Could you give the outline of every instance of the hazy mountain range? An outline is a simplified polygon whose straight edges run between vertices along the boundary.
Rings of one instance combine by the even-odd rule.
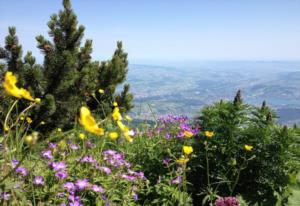
[[[228,62],[201,62],[194,65],[184,66],[175,66],[169,67],[163,66],[141,65],[129,65],[128,81],[135,96],[135,107],[132,114],[137,118],[148,119],[167,114],[181,114],[193,117],[197,115],[202,107],[215,101],[222,99],[233,99],[237,90],[241,89],[244,100],[248,103],[260,105],[264,99],[271,106],[278,111],[280,123],[289,124],[300,123],[300,62],[286,62],[282,61],[270,62],[236,61]]]

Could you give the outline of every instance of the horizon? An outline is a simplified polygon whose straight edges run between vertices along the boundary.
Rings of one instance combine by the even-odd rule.
[[[149,65],[163,63],[215,61],[300,61],[300,28],[300,12],[296,9],[300,7],[300,1],[272,1],[268,0],[245,2],[241,3],[236,0],[224,2],[194,1],[185,2],[177,1],[160,1],[142,2],[131,0],[125,3],[116,1],[102,2],[92,0],[88,2],[72,1],[73,8],[78,18],[78,22],[86,27],[84,39],[93,39],[93,59],[98,60],[105,60],[111,57],[116,46],[116,41],[122,40],[131,64],[145,64]],[[0,45],[3,45],[8,26],[16,26],[18,36],[24,52],[31,50],[38,61],[42,61],[42,56],[36,45],[35,36],[41,34],[48,38],[47,29],[47,24],[51,14],[56,13],[63,8],[60,0],[40,3],[36,0],[30,0],[23,2],[14,0],[6,2],[0,1],[0,7],[5,9],[1,12],[0,29]],[[4,8],[14,8],[14,13],[9,9]],[[28,10],[35,10],[28,14]]]

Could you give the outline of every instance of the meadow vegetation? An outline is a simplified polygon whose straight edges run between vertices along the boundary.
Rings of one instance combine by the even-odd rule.
[[[296,125],[292,128],[277,124],[275,112],[264,102],[260,108],[243,102],[241,92],[238,91],[233,101],[219,101],[202,109],[195,120],[182,116],[167,115],[156,119],[153,126],[143,122],[136,124],[127,113],[132,107],[129,86],[125,85],[121,93],[116,93],[116,86],[126,81],[127,57],[120,42],[111,60],[102,63],[90,61],[91,42],[87,41],[84,47],[79,48],[83,27],[77,28],[76,17],[71,8],[70,1],[64,0],[64,10],[53,16],[48,24],[53,43],[38,36],[38,46],[46,56],[43,66],[36,64],[29,52],[22,61],[21,47],[18,43],[14,28],[10,28],[5,48],[0,48],[0,57],[6,61],[1,67],[1,113],[0,158],[0,205],[58,205],[62,206],[99,205],[154,205],[165,206],[180,205],[184,206],[193,205],[235,206],[258,205],[268,206],[279,205],[299,205],[299,155],[300,131]]]

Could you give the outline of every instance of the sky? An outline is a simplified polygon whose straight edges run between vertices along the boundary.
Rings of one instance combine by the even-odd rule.
[[[86,27],[85,38],[93,39],[93,58],[100,60],[105,60],[111,57],[116,46],[116,41],[122,40],[131,63],[147,63],[163,61],[171,61],[238,60],[300,60],[300,0],[73,0],[72,5],[78,17],[78,22]],[[4,39],[7,34],[7,26],[17,26],[17,33],[25,51],[31,50],[38,59],[43,58],[36,46],[35,36],[41,34],[48,36],[47,23],[51,14],[55,13],[62,8],[61,0],[0,0],[0,45],[4,46]]]

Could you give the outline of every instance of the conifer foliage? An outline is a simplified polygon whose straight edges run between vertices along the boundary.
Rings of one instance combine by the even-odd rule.
[[[44,56],[44,60],[43,65],[36,64],[35,59],[29,51],[22,60],[22,47],[19,43],[15,28],[10,26],[8,35],[6,38],[5,47],[0,47],[0,59],[4,60],[5,64],[0,67],[2,74],[7,71],[11,71],[18,76],[19,84],[28,89],[34,96],[42,99],[40,106],[30,115],[33,120],[33,126],[37,126],[42,121],[47,123],[47,127],[44,128],[45,131],[57,127],[61,127],[66,129],[71,128],[79,108],[86,104],[93,110],[102,117],[110,115],[112,108],[112,102],[116,101],[123,112],[127,112],[133,107],[131,101],[133,97],[129,90],[129,85],[125,84],[123,90],[118,94],[116,91],[118,85],[124,83],[128,69],[127,53],[125,53],[122,46],[122,42],[117,42],[117,48],[113,55],[111,60],[99,62],[91,60],[92,46],[92,40],[86,40],[82,46],[81,42],[85,29],[83,25],[78,26],[77,17],[72,9],[70,0],[63,0],[63,5],[64,9],[57,14],[52,15],[48,23],[50,40],[40,35],[36,37],[38,43],[38,47]],[[19,102],[19,108],[23,107],[24,102]],[[1,91],[1,101],[3,98],[3,91]]]

